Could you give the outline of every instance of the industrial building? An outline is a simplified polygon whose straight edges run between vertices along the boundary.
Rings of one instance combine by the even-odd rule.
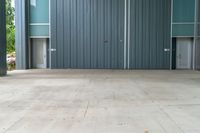
[[[54,69],[66,69],[70,68],[75,69],[194,69],[192,70],[200,69],[200,27],[199,29],[200,21],[200,4],[199,0],[15,0],[16,12],[16,43],[17,65],[17,69],[47,68]]]

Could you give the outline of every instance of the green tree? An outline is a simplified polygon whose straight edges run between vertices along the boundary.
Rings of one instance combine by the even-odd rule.
[[[12,8],[12,0],[6,0],[6,22],[7,38],[7,53],[10,53],[15,51],[15,32],[14,17],[14,12],[15,10],[13,6]]]

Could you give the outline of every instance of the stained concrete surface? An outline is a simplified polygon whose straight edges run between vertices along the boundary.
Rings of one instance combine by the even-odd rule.
[[[0,133],[143,133],[145,129],[151,133],[200,133],[200,72],[190,71],[134,71],[112,70],[29,70],[25,71],[19,71],[9,72],[7,77],[0,78]]]

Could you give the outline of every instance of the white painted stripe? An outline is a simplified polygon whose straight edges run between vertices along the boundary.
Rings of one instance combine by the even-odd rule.
[[[29,38],[49,38],[49,36],[29,36]]]
[[[130,69],[130,20],[131,22],[130,17],[130,12],[131,14],[130,8],[131,10],[130,6],[131,2],[130,4],[130,0],[128,0],[128,69]]]
[[[49,49],[51,49],[51,0],[49,0],[49,26],[50,24],[49,29]],[[52,66],[51,63],[52,65],[51,60],[51,50],[49,53],[49,67],[51,70]]]
[[[127,54],[126,52],[128,51],[126,50],[127,48],[126,44],[127,46],[127,0],[123,0],[125,1],[125,8],[124,17],[125,15],[124,20],[124,69],[128,68],[127,67],[127,62],[126,60],[127,56],[126,58]]]
[[[31,23],[28,25],[33,26],[49,26],[51,24],[49,23]]]
[[[175,1],[171,0],[171,34],[170,32],[171,36],[170,47],[170,70],[172,70],[172,57],[173,59],[172,54],[172,47],[173,43],[172,42],[173,34],[172,30],[173,32],[173,2]]]

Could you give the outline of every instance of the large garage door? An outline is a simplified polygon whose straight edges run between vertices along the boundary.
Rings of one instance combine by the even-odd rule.
[[[129,7],[130,7],[129,14],[129,20],[130,24],[128,28],[129,30],[129,52],[129,67],[132,69],[169,69],[170,67],[170,37],[171,11],[170,7],[171,1],[169,0],[130,0]]]
[[[121,69],[125,68],[136,69],[170,69],[170,54],[171,10],[171,0],[51,0],[51,52],[51,68],[108,68]]]
[[[120,69],[124,68],[124,10],[125,4],[124,0],[51,0],[51,5],[52,10],[51,15],[51,51],[51,68],[113,68]]]

